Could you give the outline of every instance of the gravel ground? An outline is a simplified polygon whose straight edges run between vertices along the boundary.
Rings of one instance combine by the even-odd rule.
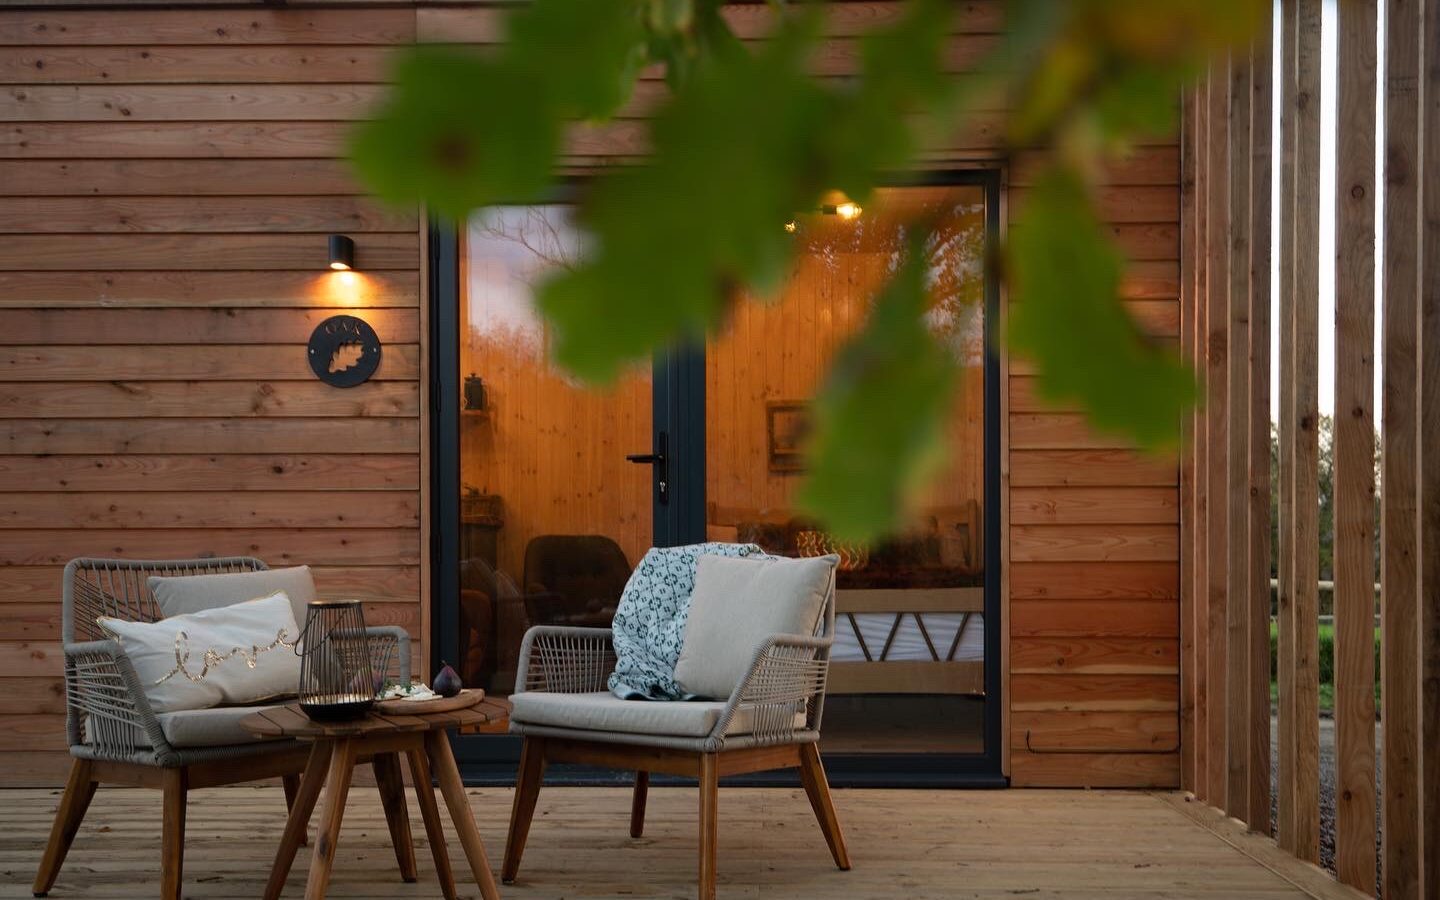
[[[1321,833],[1320,864],[1334,875],[1335,869],[1335,790],[1336,782],[1335,729],[1333,719],[1322,717],[1320,721],[1320,793]],[[1271,832],[1275,831],[1278,812],[1276,802],[1278,762],[1277,722],[1272,716],[1271,725],[1272,758],[1271,763]],[[1377,722],[1376,737],[1376,779],[1378,788],[1383,777],[1381,756],[1380,726]],[[1381,838],[1381,812],[1377,803],[1377,858],[1376,862],[1377,884],[1380,877],[1381,867],[1378,843]]]

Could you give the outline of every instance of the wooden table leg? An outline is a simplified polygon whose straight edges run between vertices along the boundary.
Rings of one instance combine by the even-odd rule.
[[[383,753],[374,755],[372,764],[398,864],[403,880],[408,883],[417,881],[416,862],[398,757],[396,753]]]
[[[443,896],[447,900],[456,900],[457,895],[453,872],[449,861],[446,840],[434,792],[429,761],[423,746],[407,752],[414,788]]]
[[[306,900],[323,900],[330,877],[356,756],[355,743],[347,737],[332,741],[333,747],[325,784],[324,801],[312,853],[312,861],[305,894]]]
[[[499,892],[485,852],[482,840],[474,819],[446,732],[438,729],[426,733],[426,746],[447,807],[476,881],[484,900],[499,900]]]
[[[280,895],[286,882],[298,849],[304,841],[308,824],[330,766],[331,748],[327,742],[317,740],[312,744],[306,766],[293,800],[282,837],[263,896],[265,900],[276,900]]]

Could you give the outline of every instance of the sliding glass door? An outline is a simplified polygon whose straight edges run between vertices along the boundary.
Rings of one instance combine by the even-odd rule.
[[[608,625],[631,569],[649,546],[710,540],[751,541],[790,557],[841,550],[838,631],[823,745],[837,782],[998,776],[998,640],[992,626],[998,609],[996,377],[987,337],[995,298],[984,272],[984,252],[997,223],[997,179],[977,172],[928,186],[886,188],[862,209],[832,203],[782,226],[797,240],[797,265],[780,297],[737,303],[731,321],[709,346],[676,351],[599,392],[577,384],[548,359],[546,326],[533,307],[532,285],[550,268],[573,264],[582,247],[565,205],[493,208],[458,232],[439,229],[433,234],[432,388],[438,401],[432,436],[434,658],[452,663],[467,683],[502,696],[514,690],[517,655],[525,629],[535,624]],[[964,371],[949,425],[950,463],[908,527],[873,548],[840,548],[796,507],[793,497],[802,472],[809,403],[836,350],[862,326],[875,290],[894,269],[906,222],[918,214],[939,223],[932,246],[933,324],[953,349]],[[459,751],[472,776],[513,776],[514,740],[489,735],[462,739]]]

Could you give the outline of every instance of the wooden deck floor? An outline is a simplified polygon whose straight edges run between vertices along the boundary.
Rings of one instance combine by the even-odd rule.
[[[851,873],[835,871],[802,793],[793,790],[723,789],[721,796],[720,893],[721,898],[1062,898],[1293,898],[1346,895],[1312,868],[1284,858],[1262,839],[1207,827],[1174,795],[1110,791],[837,791],[837,798],[855,866]],[[695,796],[689,789],[652,789],[646,837],[632,841],[627,833],[628,791],[554,788],[543,791],[519,883],[502,890],[506,898],[692,897],[696,865]],[[198,898],[257,898],[283,823],[284,800],[278,787],[199,790],[191,795],[184,896]],[[112,788],[98,794],[51,897],[116,899],[157,895],[160,808],[158,792]],[[330,896],[337,898],[426,898],[439,896],[412,796],[409,803],[421,867],[419,883],[403,885],[397,876],[378,797],[372,788],[355,786],[345,822]],[[26,897],[59,792],[42,790],[0,790],[0,897]],[[511,800],[507,789],[475,789],[471,800],[497,871]],[[297,861],[285,897],[302,897],[308,856]],[[462,897],[479,896],[467,873],[461,884]],[[452,859],[461,860],[459,845],[451,840]]]

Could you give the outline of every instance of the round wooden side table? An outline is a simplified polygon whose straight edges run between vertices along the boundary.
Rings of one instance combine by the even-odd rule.
[[[398,756],[405,754],[444,898],[455,900],[456,890],[431,779],[434,773],[474,877],[485,900],[498,900],[499,895],[446,733],[451,728],[474,729],[507,717],[506,705],[488,700],[468,709],[442,713],[411,715],[386,715],[375,713],[350,722],[326,723],[312,721],[294,704],[249,715],[239,723],[248,731],[265,737],[289,737],[311,742],[311,750],[266,887],[265,900],[276,900],[283,888],[323,786],[324,798],[306,889],[306,900],[321,900],[326,894],[345,806],[355,764],[369,761],[373,767],[401,875],[409,883],[418,878]]]

